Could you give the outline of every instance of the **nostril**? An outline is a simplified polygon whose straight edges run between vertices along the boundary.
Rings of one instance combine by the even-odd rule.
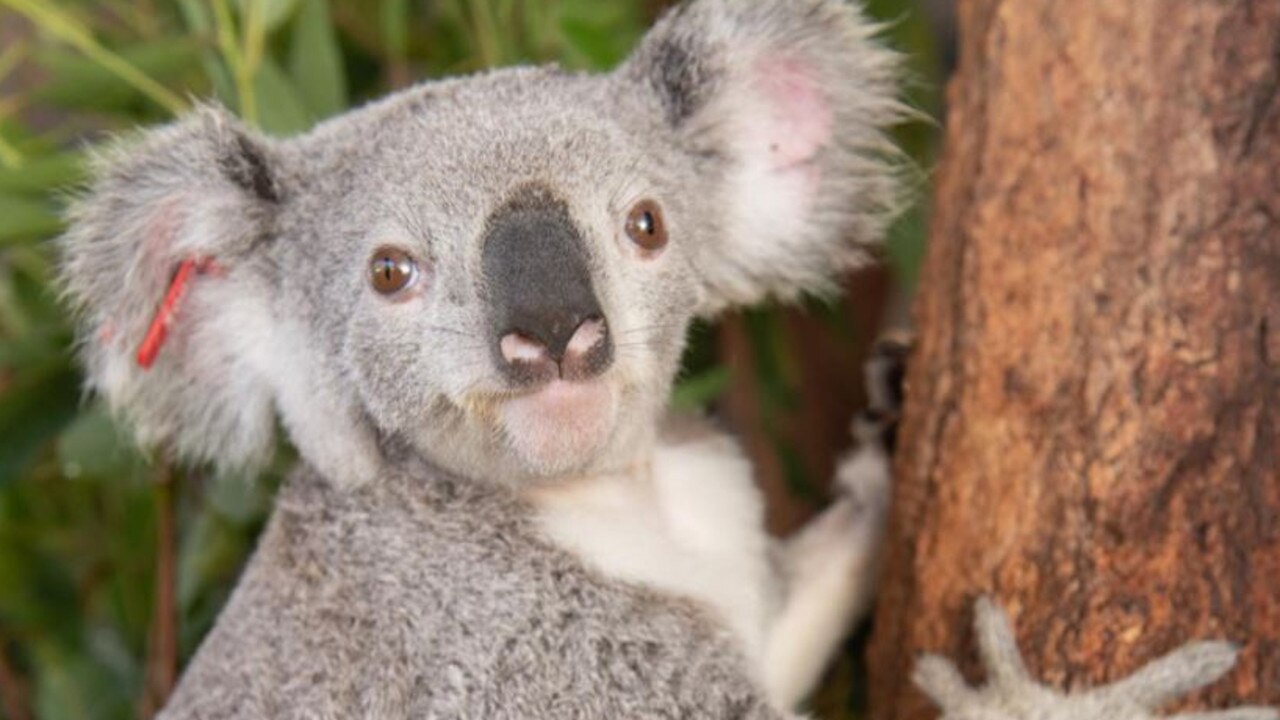
[[[502,337],[499,344],[502,356],[509,363],[538,363],[549,359],[549,353],[545,345],[539,341],[528,337],[517,332],[511,332]]]
[[[603,318],[596,316],[592,316],[581,322],[575,330],[566,347],[565,356],[581,356],[586,354],[603,342],[607,335],[607,326]]]

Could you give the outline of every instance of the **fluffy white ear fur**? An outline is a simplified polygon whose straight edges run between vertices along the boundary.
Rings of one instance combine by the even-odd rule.
[[[900,154],[884,133],[907,114],[899,99],[899,58],[874,40],[875,29],[854,5],[836,0],[698,0],[671,13],[657,25],[620,73],[624,79],[645,84],[657,94],[675,145],[695,159],[701,194],[713,205],[701,209],[709,224],[701,229],[694,260],[708,287],[706,313],[731,305],[755,303],[768,296],[791,298],[803,291],[827,289],[838,273],[869,260],[869,248],[878,243],[898,207]]]
[[[143,445],[158,446],[173,454],[238,468],[261,461],[270,454],[274,425],[270,396],[261,376],[247,364],[245,350],[266,337],[264,299],[252,286],[252,272],[243,261],[259,238],[280,197],[280,189],[269,169],[271,149],[242,129],[221,110],[205,108],[181,121],[122,144],[97,159],[93,183],[71,208],[67,233],[61,238],[63,285],[78,316],[80,349],[91,386],[131,423]],[[136,355],[182,260],[217,258],[217,271],[196,273],[175,310],[167,338],[150,369],[140,367]]]
[[[726,199],[730,207],[725,230],[737,250],[747,254],[741,261],[746,267],[768,267],[788,263],[799,249],[789,247],[789,242],[799,242],[814,229],[810,228],[825,170],[816,160],[820,151],[833,141],[833,113],[829,96],[821,86],[816,69],[801,58],[766,53],[754,59],[744,70],[744,86],[735,97],[726,97],[726,113],[731,117],[728,143],[739,166],[729,174]],[[720,289],[730,302],[752,302],[758,294],[748,273],[731,277]]]
[[[249,470],[268,459],[274,447],[275,409],[278,402],[299,450],[328,476],[340,482],[360,481],[372,474],[377,455],[371,433],[349,411],[315,388],[326,387],[306,361],[306,337],[282,343],[283,324],[271,303],[276,289],[271,265],[263,256],[271,242],[271,222],[287,199],[273,143],[249,132],[223,111],[210,106],[171,126],[155,130],[98,158],[94,182],[70,210],[68,231],[61,239],[63,284],[79,321],[79,349],[86,366],[89,385],[133,426],[140,442],[181,458],[212,462],[225,470]],[[188,280],[186,292],[175,307],[167,337],[150,368],[142,368],[136,356],[181,261],[212,260]],[[332,427],[311,427],[327,421]]]

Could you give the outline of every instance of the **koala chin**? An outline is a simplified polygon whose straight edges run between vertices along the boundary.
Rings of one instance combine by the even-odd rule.
[[[750,466],[732,440],[699,422],[669,417],[665,408],[691,322],[728,308],[828,289],[848,269],[868,260],[899,203],[899,155],[885,132],[907,114],[899,100],[899,57],[881,45],[859,7],[841,0],[691,0],[666,14],[618,69],[598,75],[520,67],[414,86],[288,139],[265,138],[214,106],[126,141],[100,156],[93,181],[74,205],[61,243],[63,279],[74,309],[89,383],[150,444],[179,459],[250,469],[269,457],[281,426],[300,457],[234,593],[187,669],[162,718],[783,718],[803,699],[869,600],[888,496],[887,456],[874,442],[849,469],[834,504],[792,539],[769,539]],[[936,661],[924,681],[954,717],[1016,717],[973,708]],[[1066,717],[1030,709],[1018,718]]]
[[[532,393],[511,398],[504,402],[500,412],[505,435],[515,452],[537,473],[552,477],[587,465],[608,439],[616,420],[617,406],[617,390],[600,380],[585,383],[571,383],[557,380]]]

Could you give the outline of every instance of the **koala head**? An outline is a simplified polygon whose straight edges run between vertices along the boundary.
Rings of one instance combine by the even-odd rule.
[[[857,9],[836,0],[695,0],[666,15],[622,66],[603,76],[524,68],[419,85],[283,141],[261,137],[212,107],[113,150],[100,160],[95,181],[74,208],[63,240],[65,284],[80,319],[81,349],[92,385],[132,422],[142,440],[183,456],[230,466],[252,464],[270,451],[277,416],[305,460],[337,484],[374,479],[389,447],[406,448],[460,475],[505,482],[523,482],[628,465],[643,457],[678,367],[688,322],[730,306],[822,288],[837,274],[862,260],[883,231],[896,199],[895,151],[882,131],[900,118],[896,56],[878,45]],[[169,333],[152,366],[140,367],[137,349],[162,324]],[[185,285],[173,279],[179,266],[191,275]]]

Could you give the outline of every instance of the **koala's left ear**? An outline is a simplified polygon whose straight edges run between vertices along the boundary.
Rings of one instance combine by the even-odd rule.
[[[868,260],[868,247],[880,240],[899,203],[899,153],[884,133],[906,115],[899,98],[899,59],[874,39],[875,28],[854,5],[839,0],[693,0],[665,15],[615,76],[633,109],[638,101],[648,106],[633,113],[647,118],[643,132],[654,133],[691,160],[694,197],[687,215],[694,215],[692,258],[707,286],[704,313],[729,305],[753,303],[767,296],[791,297],[804,290],[824,289],[839,272]]]

